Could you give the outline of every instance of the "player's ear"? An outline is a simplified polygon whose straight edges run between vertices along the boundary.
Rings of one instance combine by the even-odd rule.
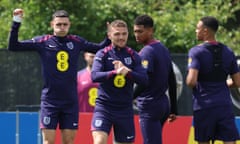
[[[71,22],[69,20],[69,28],[71,26]]]
[[[208,32],[210,30],[208,28],[204,27],[204,32]]]
[[[147,29],[150,34],[154,33],[154,29],[152,28],[147,28]]]
[[[51,28],[53,28],[54,22],[52,20],[50,23]]]

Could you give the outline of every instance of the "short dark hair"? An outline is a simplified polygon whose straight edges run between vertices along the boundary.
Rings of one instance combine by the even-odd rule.
[[[52,15],[52,19],[56,18],[57,17],[69,17],[68,12],[64,10],[58,10]]]
[[[152,18],[149,16],[145,14],[143,15],[137,16],[134,21],[134,25],[143,25],[145,27],[153,27],[154,26],[154,22]]]
[[[203,17],[199,20],[203,22],[203,25],[209,28],[215,32],[217,32],[219,25],[219,24],[218,20],[214,17],[210,16],[205,16],[207,17]]]

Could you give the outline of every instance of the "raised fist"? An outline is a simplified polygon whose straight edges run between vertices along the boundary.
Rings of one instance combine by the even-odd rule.
[[[13,16],[19,15],[23,16],[23,12],[24,12],[22,9],[18,8],[13,11]]]
[[[18,8],[14,10],[13,13],[13,21],[21,23],[23,16],[24,11],[22,9]]]

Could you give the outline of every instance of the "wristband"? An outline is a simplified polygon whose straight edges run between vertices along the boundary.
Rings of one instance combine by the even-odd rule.
[[[22,16],[20,15],[17,15],[13,16],[13,21],[16,22],[21,23],[22,19]]]

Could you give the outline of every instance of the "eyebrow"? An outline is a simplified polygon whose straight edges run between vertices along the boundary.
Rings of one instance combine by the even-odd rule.
[[[61,26],[62,25],[66,26],[70,24],[67,23],[56,23],[57,26]]]

